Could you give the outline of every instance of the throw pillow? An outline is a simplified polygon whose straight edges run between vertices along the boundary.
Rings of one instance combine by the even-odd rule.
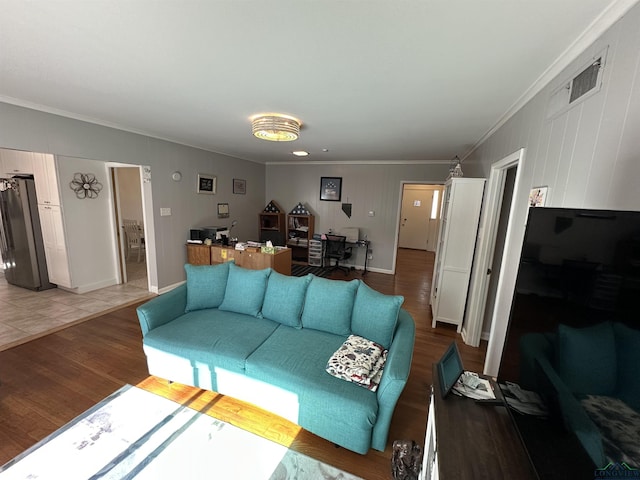
[[[608,321],[590,327],[580,328],[573,328],[562,324],[558,325],[558,334],[556,342],[556,368],[560,377],[572,393],[577,394],[610,395],[615,389],[616,385],[617,367],[615,340],[612,325]]]
[[[304,328],[310,328],[348,337],[351,332],[351,319],[356,291],[359,285],[359,280],[346,281],[325,279],[320,277],[313,276],[307,290],[302,318],[302,324]]]
[[[230,311],[262,318],[261,310],[265,294],[268,278],[272,270],[271,268],[259,270],[254,270],[243,268],[231,263],[229,270],[229,275],[223,301],[218,308],[221,310]]]
[[[217,265],[206,265],[198,266],[189,264],[185,264],[187,291],[187,299],[185,311],[186,312],[210,308],[217,308],[222,303],[226,289],[229,270],[229,263],[224,263]]]
[[[351,329],[353,333],[372,340],[382,345],[389,349],[395,329],[400,308],[404,300],[404,296],[397,296],[385,295],[371,288],[362,282],[357,291],[355,299],[351,323]]]
[[[274,271],[269,277],[266,292],[262,309],[262,314],[266,318],[291,327],[301,328],[301,318],[306,292],[311,279],[310,275],[302,277],[295,277],[284,275]]]
[[[618,374],[617,383],[617,396],[636,411],[640,412],[640,377],[638,374],[638,368],[640,365],[640,330],[636,330],[620,323],[614,323],[614,332],[616,341],[617,359],[617,370]]]

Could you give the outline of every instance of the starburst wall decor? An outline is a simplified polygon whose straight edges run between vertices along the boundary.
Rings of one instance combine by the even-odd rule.
[[[75,173],[73,179],[69,185],[79,199],[92,199],[97,198],[104,185],[98,182],[94,174],[86,173],[88,174]]]

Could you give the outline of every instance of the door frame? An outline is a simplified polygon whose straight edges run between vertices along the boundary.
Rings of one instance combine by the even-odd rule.
[[[391,274],[396,274],[396,269],[397,255],[399,244],[400,225],[402,217],[402,199],[404,191],[404,185],[407,184],[434,185],[444,185],[445,182],[441,180],[434,181],[401,180],[398,197],[395,233],[395,239],[393,253]],[[441,227],[438,224],[438,229]],[[439,217],[438,222],[441,221]]]
[[[469,297],[462,332],[462,338],[465,343],[476,347],[480,345],[486,307],[489,282],[489,276],[487,272],[493,260],[495,248],[499,218],[501,211],[507,172],[510,168],[517,167],[516,177],[514,184],[511,207],[508,218],[505,242],[501,263],[505,261],[505,253],[509,244],[513,229],[512,224],[514,216],[514,201],[518,196],[520,189],[521,177],[525,156],[525,148],[522,148],[492,164],[489,180],[487,186],[482,218],[478,233],[476,251],[474,258]],[[502,292],[502,274],[505,269],[501,268],[496,291]],[[495,320],[495,308],[492,322]],[[494,303],[498,303],[498,297]]]
[[[421,211],[427,212],[426,219],[419,218],[426,221],[422,226],[424,234],[412,235],[411,238],[419,239],[424,244],[420,246],[415,246],[403,247],[399,245],[399,248],[404,248],[422,250],[428,251],[430,237],[431,237],[434,228],[436,237],[433,241],[433,252],[437,247],[437,232],[439,224],[439,214],[441,203],[442,192],[444,189],[443,185],[407,183],[403,185],[403,193],[401,200],[403,204],[401,208],[401,217],[398,244],[400,243],[400,235],[405,234],[405,244],[412,242],[407,242],[406,223],[403,228],[403,224],[408,217],[415,221],[417,217],[412,215],[411,207],[405,206],[407,199],[412,196],[419,198],[423,202],[425,207],[429,206],[430,208]],[[433,211],[434,191],[440,191],[435,208],[439,210],[435,219],[430,218]],[[435,221],[435,224],[431,224]]]
[[[106,162],[106,166],[109,170],[109,178],[112,183],[112,188],[116,191],[114,168],[138,168],[140,177],[142,209],[145,234],[145,249],[148,285],[148,290],[154,293],[159,293],[158,284],[158,277],[156,257],[155,230],[154,224],[151,182],[151,170],[150,166],[121,163],[117,162]],[[119,209],[119,203],[115,197],[111,199],[112,221],[114,226],[112,236],[113,234],[114,255],[118,263],[116,267],[119,283],[123,283],[124,280],[121,274],[121,269],[125,268],[122,263],[125,261],[123,255],[123,244],[118,240],[123,236],[118,234],[121,225],[121,215]]]

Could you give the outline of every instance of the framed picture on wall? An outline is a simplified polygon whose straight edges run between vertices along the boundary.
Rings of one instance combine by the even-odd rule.
[[[321,177],[320,194],[320,200],[329,201],[341,201],[341,191],[342,177]]]
[[[217,179],[215,175],[202,174],[198,174],[197,181],[197,193],[204,194],[216,194],[216,183]]]
[[[548,187],[544,186],[542,187],[536,187],[530,190],[529,201],[529,207],[544,207],[546,203],[546,200],[548,192]]]
[[[246,180],[242,179],[235,179],[234,177],[233,182],[233,193],[236,194],[246,194]]]

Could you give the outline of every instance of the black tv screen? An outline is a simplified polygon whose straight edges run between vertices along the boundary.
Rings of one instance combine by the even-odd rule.
[[[513,382],[540,394],[548,408],[548,415],[543,419],[513,412],[513,418],[540,478],[568,478],[576,474],[594,477],[594,470],[606,466],[601,464],[604,458],[615,463],[638,461],[633,467],[640,468],[638,456],[624,457],[614,449],[617,445],[606,445],[604,457],[599,452],[599,440],[588,412],[586,421],[582,409],[591,387],[575,388],[573,377],[568,379],[568,389],[576,399],[575,403],[564,390],[566,372],[563,368],[566,361],[559,353],[567,331],[570,337],[584,334],[588,341],[583,348],[593,348],[593,362],[584,361],[584,370],[576,375],[586,377],[585,383],[602,383],[592,388],[601,396],[616,396],[612,389],[610,375],[601,374],[602,359],[612,334],[595,335],[599,328],[634,333],[640,329],[640,212],[552,208],[530,208],[517,277],[508,330],[499,371],[499,383]],[[586,425],[584,434],[580,421]],[[566,355],[568,347],[561,351]]]

